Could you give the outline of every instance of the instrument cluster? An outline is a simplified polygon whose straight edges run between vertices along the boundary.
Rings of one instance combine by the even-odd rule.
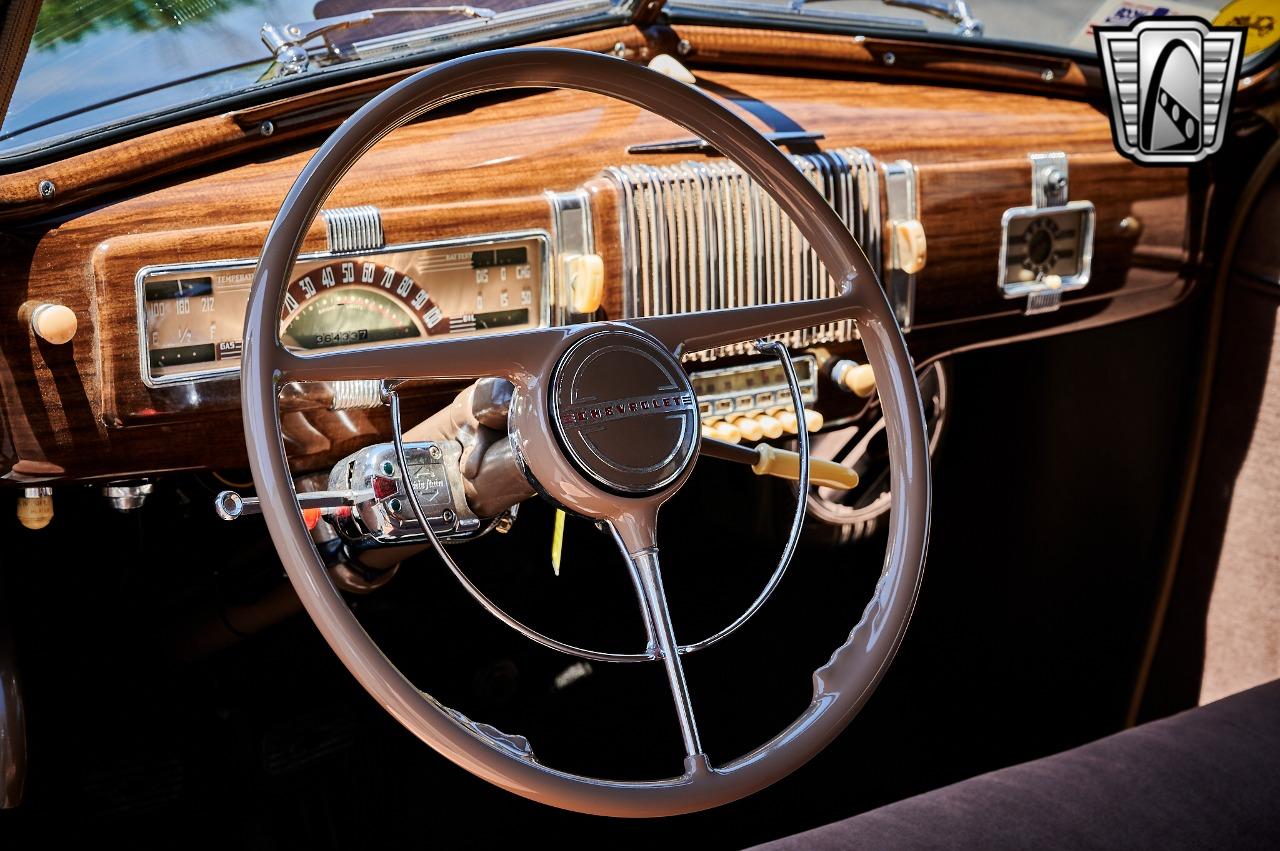
[[[484,334],[547,325],[550,313],[547,236],[537,231],[384,247],[373,251],[316,253],[299,257],[281,301],[280,338],[292,351],[373,347],[429,337]],[[150,266],[138,271],[137,286],[142,376],[149,386],[217,377],[239,370],[245,312],[256,260],[235,260],[201,264]]]

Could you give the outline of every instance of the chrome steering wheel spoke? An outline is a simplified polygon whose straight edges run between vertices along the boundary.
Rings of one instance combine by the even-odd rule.
[[[650,650],[663,664],[672,696],[687,758],[705,758],[700,739],[679,649],[661,576],[658,547],[652,545],[633,550],[616,527],[610,523],[610,529],[631,571],[650,644]],[[653,538],[652,529],[646,537]]]

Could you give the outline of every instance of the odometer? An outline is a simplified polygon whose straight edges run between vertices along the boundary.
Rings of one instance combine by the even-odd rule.
[[[545,262],[547,240],[541,233],[502,238],[484,238],[389,247],[361,255],[314,254],[301,257],[295,267],[281,306],[281,339],[288,348],[301,351],[345,347],[368,347],[438,335],[480,334],[545,325],[549,316]],[[150,384],[205,378],[236,370],[242,349],[240,334],[255,262],[247,260],[197,266],[150,267],[139,272],[138,285],[143,377]]]

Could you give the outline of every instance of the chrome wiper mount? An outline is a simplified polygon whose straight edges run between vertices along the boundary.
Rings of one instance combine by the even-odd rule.
[[[966,0],[882,0],[883,4],[925,12],[930,15],[951,21],[956,24],[956,33],[964,37],[973,38],[981,37],[984,32],[984,23],[973,15]]]
[[[277,65],[277,75],[281,76],[306,72],[310,68],[311,57],[304,44],[322,36],[329,54],[334,59],[347,58],[342,51],[329,37],[330,33],[369,23],[378,17],[412,14],[458,14],[477,19],[490,20],[497,14],[494,10],[466,5],[423,7],[399,7],[372,9],[305,22],[280,25],[265,23],[260,30],[261,41],[273,52]]]

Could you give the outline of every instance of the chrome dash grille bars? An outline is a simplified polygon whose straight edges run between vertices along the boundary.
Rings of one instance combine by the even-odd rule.
[[[604,174],[619,188],[624,272],[624,310],[628,317],[669,314],[835,296],[836,285],[798,230],[777,205],[732,163],[688,161],[668,166],[631,165],[608,168]],[[844,149],[790,158],[827,199],[866,252],[878,274],[881,270],[880,180],[875,160],[862,148]],[[855,334],[850,320],[784,334],[780,339],[791,347],[851,339]],[[697,354],[699,359],[747,352],[746,344]]]

